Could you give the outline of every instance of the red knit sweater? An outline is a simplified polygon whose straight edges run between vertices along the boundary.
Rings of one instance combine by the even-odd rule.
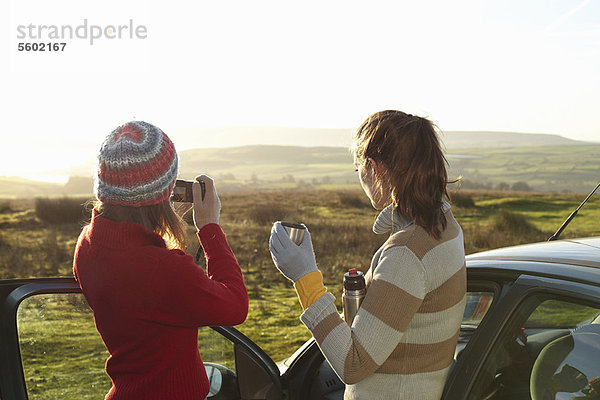
[[[107,396],[107,400],[204,399],[210,389],[198,348],[197,330],[199,326],[233,325],[241,324],[247,316],[248,298],[240,268],[219,224],[205,225],[198,233],[207,261],[206,273],[194,263],[192,257],[179,250],[169,250],[161,237],[137,224],[111,221],[94,213],[90,224],[83,229],[76,247],[73,264],[74,274],[94,315],[96,326],[110,354],[105,369],[114,384]]]

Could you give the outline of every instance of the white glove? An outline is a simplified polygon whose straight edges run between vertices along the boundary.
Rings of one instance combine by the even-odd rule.
[[[295,282],[303,276],[311,272],[318,271],[310,235],[308,229],[306,229],[301,245],[297,245],[290,239],[288,233],[282,225],[281,221],[277,221],[272,227],[269,245],[273,261],[277,269],[288,279]]]
[[[193,189],[193,197],[194,201],[193,206],[193,217],[196,228],[199,230],[204,226],[210,223],[214,223],[219,224],[219,220],[221,208],[221,203],[216,191],[213,179],[206,175],[203,174],[196,177],[192,187]],[[205,186],[205,190],[204,199],[203,199],[200,181],[204,182]]]

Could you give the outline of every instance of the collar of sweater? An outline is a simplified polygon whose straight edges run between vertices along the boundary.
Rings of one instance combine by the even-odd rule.
[[[392,203],[381,211],[374,222],[373,228],[373,232],[377,234],[384,234],[389,233],[393,234],[411,225],[415,221],[408,220],[398,213],[393,203]],[[442,200],[442,212],[444,213],[448,211],[451,206],[446,200]]]
[[[91,222],[86,228],[86,233],[90,240],[103,246],[111,248],[122,249],[149,245],[153,246],[166,247],[166,244],[163,238],[155,232],[149,231],[139,224],[128,222],[118,222],[110,220],[100,215],[93,209]]]

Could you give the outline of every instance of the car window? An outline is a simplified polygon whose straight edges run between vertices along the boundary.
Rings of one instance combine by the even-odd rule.
[[[597,336],[590,342],[587,330],[596,330],[600,325],[592,323],[600,311],[597,305],[583,304],[568,298],[551,298],[534,295],[525,300],[514,313],[487,358],[469,395],[468,399],[509,400],[571,399],[576,398],[587,399],[598,398],[590,395],[595,390],[593,381],[600,376],[600,369],[597,362],[600,351],[600,329]]]
[[[208,362],[218,364],[235,371],[235,361],[233,345],[230,341],[219,334],[209,327],[203,327],[199,329],[198,340],[200,353],[204,362]]]
[[[462,324],[465,325],[478,326],[483,319],[490,307],[494,296],[494,292],[488,291],[470,291],[472,292],[467,292],[465,308]]]
[[[20,305],[17,312],[17,324],[22,362],[27,391],[30,400],[39,399],[60,399],[75,398],[84,400],[103,398],[112,385],[104,370],[104,363],[109,356],[95,327],[92,313],[81,294],[43,294],[27,298]]]
[[[454,359],[457,360],[463,350],[471,339],[477,328],[490,308],[494,297],[494,291],[469,291],[466,295],[465,309],[464,312],[458,339],[458,342],[455,350]]]
[[[109,355],[95,327],[93,314],[83,296],[77,292],[67,294],[42,294],[26,298],[19,306],[17,313],[17,325],[22,362],[29,400],[42,399],[46,400],[61,399],[102,399],[111,388],[111,382],[104,369],[106,360]],[[235,371],[235,361],[233,343],[209,327],[199,329],[199,349],[211,382],[211,392],[224,392],[222,385],[233,382]]]
[[[532,329],[569,328],[574,328],[581,324],[592,323],[598,313],[598,309],[591,307],[587,307],[558,300],[547,300],[537,307],[527,320],[525,328]]]

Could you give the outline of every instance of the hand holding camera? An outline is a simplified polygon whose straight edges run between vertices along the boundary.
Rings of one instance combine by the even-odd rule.
[[[203,174],[196,177],[196,182],[193,183],[193,202],[194,222],[197,229],[199,230],[204,226],[211,223],[219,224],[219,220],[221,208],[221,203],[216,191],[213,179],[206,175]],[[202,189],[204,186],[204,192]]]
[[[221,203],[216,191],[213,179],[207,175],[202,174],[197,176],[194,181],[181,180],[177,180],[171,200],[175,202],[188,203],[192,203],[194,216],[193,217],[195,226],[199,230],[204,226],[210,223],[219,223],[220,212],[221,208]]]

